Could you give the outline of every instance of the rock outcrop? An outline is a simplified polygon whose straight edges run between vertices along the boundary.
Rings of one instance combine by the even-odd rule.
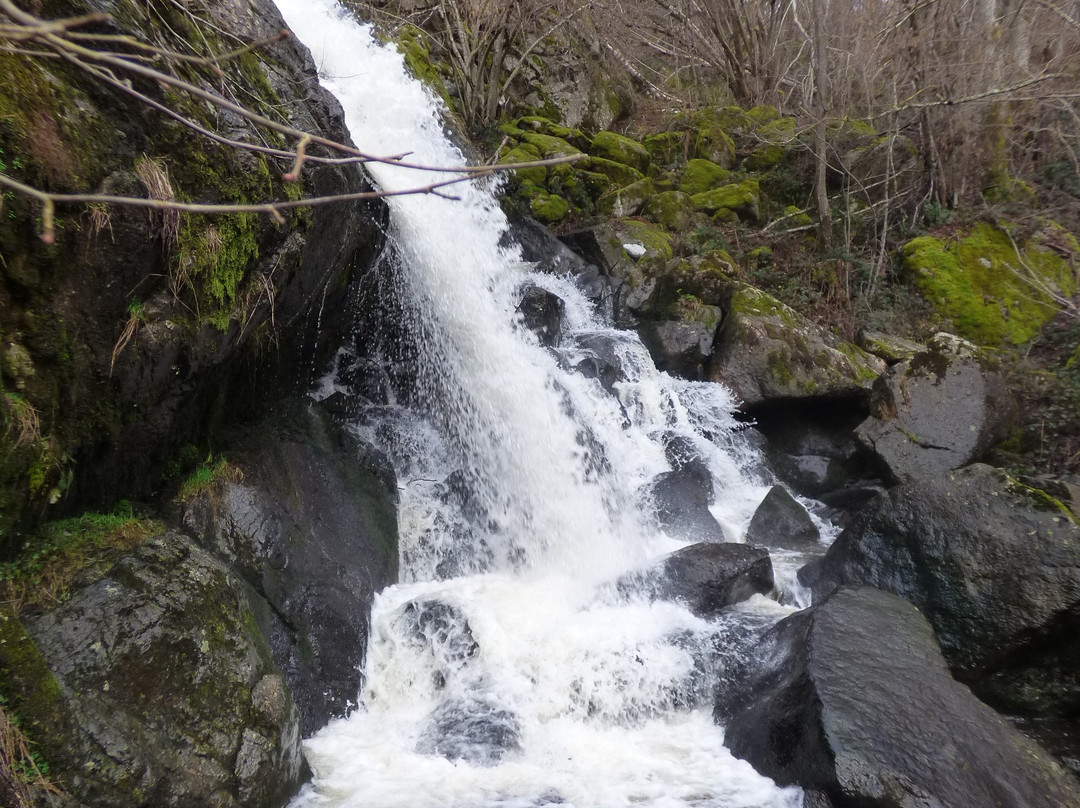
[[[717,706],[717,716],[725,726],[725,742],[733,752],[782,785],[797,784],[806,789],[809,804],[848,808],[910,808],[916,806],[1025,808],[1080,805],[1080,790],[1074,777],[949,675],[930,626],[918,610],[898,597],[869,588],[841,589],[824,603],[785,619],[769,632],[755,655],[759,661],[725,704]]]
[[[1080,707],[1080,532],[1068,513],[1043,493],[1020,485],[1002,472],[980,464],[947,474],[894,488],[871,502],[829,549],[824,557],[800,571],[800,579],[813,588],[816,603],[843,585],[869,585],[899,595],[918,607],[933,627],[952,671],[984,700],[1001,709],[1032,714],[1072,714]]]
[[[866,448],[875,454],[894,482],[905,481],[956,469],[981,459],[990,448],[1006,436],[1016,414],[1016,406],[995,361],[973,345],[948,334],[939,334],[929,341],[926,351],[893,365],[874,385],[870,403],[870,417],[856,429],[856,435]]]

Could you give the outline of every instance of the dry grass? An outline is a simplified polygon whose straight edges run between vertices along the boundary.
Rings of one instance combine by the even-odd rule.
[[[11,808],[29,808],[35,804],[33,792],[59,796],[64,793],[48,778],[48,767],[31,751],[31,743],[18,725],[17,721],[0,704],[0,802]]]
[[[175,201],[175,194],[172,188],[167,166],[163,160],[142,155],[136,162],[134,172],[146,188],[148,197],[153,200],[166,201]],[[162,241],[163,248],[167,253],[176,243],[180,235],[181,217],[180,211],[167,209],[150,209],[148,214],[152,227],[156,229]]]
[[[112,232],[111,214],[107,206],[103,203],[98,203],[89,205],[90,229],[90,234],[91,238],[95,238],[107,228],[112,236]]]
[[[112,350],[110,365],[110,377],[112,376],[116,361],[119,355],[136,336],[139,328],[146,320],[146,315],[138,301],[132,301],[128,306],[129,317],[124,326],[119,337]]]
[[[37,442],[41,439],[40,424],[40,418],[36,409],[20,395],[5,392],[3,399],[7,412],[5,435],[14,430],[16,445],[22,446]]]

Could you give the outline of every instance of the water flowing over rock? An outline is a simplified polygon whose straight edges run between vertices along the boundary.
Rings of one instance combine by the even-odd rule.
[[[929,342],[926,351],[892,366],[874,385],[871,400],[871,416],[857,430],[858,437],[880,460],[895,481],[905,481],[958,468],[980,459],[990,447],[1005,437],[1015,415],[1016,407],[995,362],[973,345],[950,335],[940,333]]]
[[[840,590],[827,601],[783,620],[769,632],[757,654],[758,664],[726,705],[718,705],[718,716],[726,723],[726,741],[734,752],[782,783],[797,783],[806,789],[810,803],[845,808],[908,808],[912,806],[1031,808],[1080,805],[1080,788],[1073,776],[950,677],[929,624],[913,606],[892,595],[866,587]]]
[[[989,466],[975,466],[895,488],[873,501],[838,538],[824,557],[799,573],[802,580],[813,588],[816,603],[840,585],[864,584],[895,593],[920,608],[933,627],[952,671],[987,702],[1003,709],[1027,713],[1072,714],[1080,705],[1080,590],[1080,528],[1043,493],[1028,489]]]

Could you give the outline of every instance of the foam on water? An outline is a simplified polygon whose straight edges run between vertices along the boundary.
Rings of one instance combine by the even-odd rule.
[[[381,593],[374,604],[361,705],[350,718],[334,721],[304,745],[315,776],[293,806],[462,806],[714,806],[718,808],[791,808],[802,803],[798,789],[781,789],[723,748],[723,731],[712,721],[712,692],[725,666],[723,649],[791,611],[763,598],[739,609],[751,619],[705,622],[674,603],[647,601],[614,582],[682,544],[660,531],[641,491],[655,475],[670,469],[663,442],[675,435],[692,447],[712,472],[718,494],[712,509],[729,539],[739,541],[769,482],[746,472],[749,454],[736,432],[730,395],[718,385],[676,380],[658,371],[637,338],[605,323],[570,279],[531,273],[516,248],[504,246],[507,221],[485,183],[463,183],[452,188],[455,200],[421,194],[391,198],[388,264],[416,360],[416,387],[406,405],[391,403],[366,410],[354,428],[389,454],[399,478],[402,582]],[[402,58],[328,0],[276,0],[290,28],[311,48],[324,83],[341,101],[353,140],[370,154],[408,153],[412,163],[459,166],[465,159],[444,134],[437,103],[405,70]],[[519,323],[515,309],[525,281],[553,291],[567,303],[559,351],[548,351]],[[370,172],[385,191],[417,187],[446,175],[375,163]],[[610,388],[571,369],[602,343],[622,373]],[[335,381],[327,378],[316,395],[329,396]]]

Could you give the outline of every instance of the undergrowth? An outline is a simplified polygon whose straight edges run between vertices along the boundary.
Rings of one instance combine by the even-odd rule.
[[[11,606],[17,613],[33,608],[49,609],[67,600],[76,584],[89,576],[104,573],[115,559],[164,529],[158,522],[136,516],[126,504],[109,514],[89,513],[77,517],[46,523],[28,543],[27,548],[17,560],[0,564],[0,600]]]
[[[174,499],[179,503],[185,503],[206,492],[219,480],[231,480],[237,483],[243,479],[243,473],[239,468],[229,463],[223,455],[215,460],[211,454],[205,462],[198,466],[184,481]]]

